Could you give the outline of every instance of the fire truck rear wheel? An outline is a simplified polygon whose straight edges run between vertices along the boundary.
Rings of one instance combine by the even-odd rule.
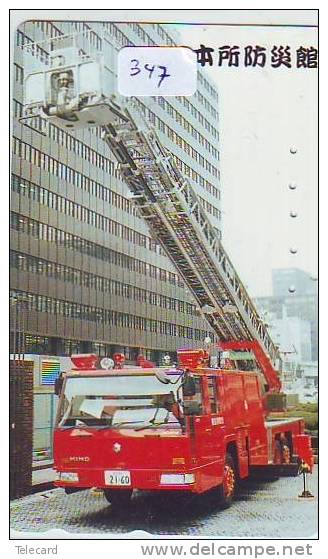
[[[121,509],[127,506],[131,499],[133,491],[132,489],[116,490],[112,490],[106,489],[104,491],[104,495],[107,501],[111,504],[113,508],[117,509]]]
[[[228,452],[226,455],[223,476],[223,483],[219,486],[218,490],[219,494],[219,503],[221,508],[227,508],[231,505],[235,495],[236,485],[236,468],[232,457]]]

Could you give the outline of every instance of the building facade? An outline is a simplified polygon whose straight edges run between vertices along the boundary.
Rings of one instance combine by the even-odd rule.
[[[297,317],[288,317],[285,310],[283,318],[279,319],[270,318],[270,333],[273,339],[279,344],[279,348],[282,355],[289,355],[299,362],[305,362],[311,360],[311,325],[309,321],[303,320]]]
[[[298,296],[307,295],[317,295],[317,284],[315,280],[311,275],[304,271],[296,268],[283,268],[281,269],[276,269],[272,270],[273,297],[285,297],[290,293],[294,293]]]
[[[174,353],[178,347],[197,346],[210,333],[208,326],[199,315],[194,301],[161,248],[151,237],[145,224],[131,202],[128,189],[122,180],[115,160],[97,128],[70,133],[37,117],[27,125],[21,123],[23,100],[24,58],[22,47],[30,42],[38,42],[32,54],[46,59],[48,54],[42,45],[44,40],[64,34],[86,32],[93,49],[114,59],[120,48],[129,45],[179,45],[179,37],[171,26],[159,24],[28,21],[18,27],[15,39],[13,83],[13,142],[11,196],[11,285],[13,302],[27,306],[27,318],[20,334],[16,332],[18,326],[11,324],[12,336],[11,352],[15,354],[17,336],[24,337],[24,351],[28,354],[63,356],[78,352],[95,352],[101,355],[109,355],[116,351],[123,351],[132,362],[140,351],[158,363],[165,353]],[[139,108],[155,128],[164,145],[171,151],[178,166],[193,184],[212,223],[220,234],[221,229],[218,112],[218,92],[205,74],[198,70],[198,91],[191,97],[139,98]]]
[[[273,297],[260,297],[255,300],[256,306],[265,318],[266,322],[275,324],[275,334],[279,333],[280,339],[275,339],[276,342],[287,345],[291,343],[298,347],[298,360],[318,362],[318,307],[317,284],[306,272],[296,269],[278,269],[272,271]],[[288,290],[291,285],[294,289],[292,291]]]

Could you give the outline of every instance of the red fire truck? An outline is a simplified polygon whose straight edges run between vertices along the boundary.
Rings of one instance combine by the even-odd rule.
[[[269,419],[265,406],[266,394],[260,375],[253,371],[241,371],[229,369],[210,367],[209,355],[205,350],[178,350],[179,363],[175,368],[124,368],[105,370],[98,367],[96,355],[72,356],[73,363],[78,367],[67,374],[62,389],[54,438],[55,468],[57,472],[56,485],[65,488],[67,493],[83,488],[101,487],[107,499],[113,506],[123,506],[131,497],[133,490],[188,491],[194,493],[202,493],[215,488],[218,502],[224,507],[229,505],[233,499],[238,480],[246,478],[253,472],[277,473],[282,466],[296,470],[292,462],[303,460],[312,467],[313,459],[309,439],[304,433],[303,419]]]
[[[179,490],[200,493],[216,487],[218,498],[225,506],[231,503],[237,480],[247,477],[254,468],[268,470],[299,458],[311,467],[313,459],[309,439],[303,432],[303,419],[274,419],[269,413],[283,402],[279,377],[279,352],[230,260],[193,184],[180,170],[171,154],[163,144],[164,137],[143,116],[137,99],[118,97],[112,68],[108,68],[108,61],[87,50],[86,33],[54,38],[40,50],[49,54],[49,61],[40,68],[35,65],[35,45],[24,45],[26,60],[32,62],[30,72],[25,72],[25,101],[23,123],[40,116],[69,132],[94,125],[101,127],[103,140],[117,159],[120,176],[129,188],[139,216],[144,218],[152,237],[165,252],[194,298],[200,315],[208,322],[220,348],[219,361],[213,364],[206,350],[179,350],[179,361],[176,368],[149,368],[149,364],[131,369],[120,366],[111,371],[98,368],[95,356],[73,356],[74,369],[66,376],[62,390],[54,442],[55,465],[58,475],[56,484],[70,491],[78,488],[101,487],[112,504],[120,504],[129,499],[134,489]],[[230,352],[225,362],[220,358]]]

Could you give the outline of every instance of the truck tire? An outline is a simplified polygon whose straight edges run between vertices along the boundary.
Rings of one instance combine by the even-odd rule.
[[[132,489],[116,490],[108,489],[104,489],[104,495],[106,499],[111,505],[115,510],[120,510],[124,508],[129,505],[132,495],[133,491]]]
[[[219,486],[218,490],[219,498],[219,502],[220,508],[227,508],[231,505],[235,495],[236,485],[236,468],[232,456],[227,452],[225,459],[224,469],[223,476],[223,483]]]

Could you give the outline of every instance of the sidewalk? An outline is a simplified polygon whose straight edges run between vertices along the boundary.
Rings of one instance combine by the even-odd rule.
[[[56,472],[54,471],[52,467],[38,467],[32,470],[32,488],[33,492],[38,491],[49,489],[53,488],[53,482],[55,479]]]

